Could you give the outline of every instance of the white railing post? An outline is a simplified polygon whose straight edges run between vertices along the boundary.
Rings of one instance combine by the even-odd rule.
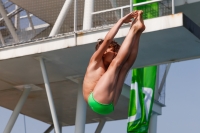
[[[123,16],[123,8],[121,8],[121,19]]]
[[[172,14],[175,14],[175,7],[174,0],[172,0]]]
[[[134,11],[133,10],[133,0],[130,0],[130,12]]]

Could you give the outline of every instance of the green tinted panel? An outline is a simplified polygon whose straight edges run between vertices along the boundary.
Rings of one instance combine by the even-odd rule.
[[[145,19],[154,18],[159,16],[159,4],[160,3],[156,2],[154,3],[153,3],[141,6],[134,7],[133,10],[143,10],[144,11],[143,18]],[[133,0],[133,5],[135,3],[139,3],[148,1],[150,0]]]

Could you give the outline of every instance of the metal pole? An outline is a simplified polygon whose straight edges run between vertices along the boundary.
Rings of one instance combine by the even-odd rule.
[[[152,114],[149,127],[149,133],[157,133],[157,114],[156,113],[152,113]]]
[[[133,0],[130,0],[130,12],[134,11],[133,10]]]
[[[160,65],[157,65],[156,78],[155,85],[154,98],[155,99],[159,99],[159,92],[158,94],[159,88],[159,79],[160,69]]]
[[[54,125],[53,124],[43,133],[49,133],[54,129]]]
[[[62,8],[56,21],[51,32],[49,36],[53,36],[57,34],[58,34],[59,31],[66,17],[66,15],[69,9],[72,2],[72,0],[66,0]]]
[[[26,129],[26,123],[25,114],[24,117],[24,125],[25,133],[27,132]]]
[[[92,25],[92,16],[94,5],[94,0],[85,0],[84,11],[83,26],[83,30],[91,29]]]
[[[96,133],[101,133],[102,130],[105,124],[106,120],[105,118],[101,118],[101,119],[95,132]]]
[[[77,45],[77,33],[76,35],[77,27],[77,0],[74,0],[74,33],[75,45]]]
[[[39,59],[42,71],[42,73],[45,85],[47,96],[49,104],[52,117],[54,126],[55,128],[56,133],[60,133],[60,128],[57,117],[55,108],[53,99],[51,91],[49,82],[45,67],[44,61],[42,57],[39,58]]]
[[[74,31],[77,31],[77,0],[74,0]]]
[[[5,44],[1,31],[0,32],[0,39],[3,47],[4,45],[5,47]]]
[[[20,28],[20,23],[19,25],[20,20],[19,22],[20,17],[20,13],[18,13],[15,15],[14,24],[17,30],[18,29]],[[15,10],[18,10],[19,7],[16,5],[15,6]]]
[[[123,8],[121,8],[121,19],[123,16]]]
[[[172,14],[175,14],[175,7],[174,0],[172,0]]]
[[[161,81],[160,85],[158,89],[158,94],[160,94],[162,92],[164,84],[165,84],[168,73],[171,65],[171,63],[167,64],[164,74]]]
[[[2,2],[0,2],[0,12],[7,26],[7,27],[9,30],[13,38],[16,43],[20,41],[19,40],[14,28],[14,27],[11,21],[7,16],[7,14],[5,10],[3,4],[2,6]]]
[[[60,123],[60,127],[58,128],[60,128],[60,132],[62,133],[62,125]],[[54,133],[57,133],[55,130],[54,128]]]
[[[31,88],[32,87],[29,87],[25,88],[16,106],[8,122],[6,126],[6,128],[5,128],[3,133],[10,133],[17,118],[26,100],[30,92]]]
[[[86,103],[83,97],[82,86],[82,81],[81,83],[80,81],[79,86],[77,101],[76,115],[75,126],[75,133],[83,133],[85,132],[85,128],[86,114]]]
[[[34,28],[34,26],[32,20],[30,16],[30,13],[26,11],[27,16],[29,21],[29,23],[33,31],[35,37],[36,32]]]

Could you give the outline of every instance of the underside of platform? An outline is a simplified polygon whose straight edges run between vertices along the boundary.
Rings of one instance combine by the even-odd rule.
[[[104,38],[105,35],[109,30],[111,26],[97,28],[86,31],[81,31],[77,32],[77,45],[75,42],[74,33],[65,34],[38,40],[17,44],[13,46],[8,46],[0,49],[0,93],[0,106],[13,110],[22,92],[14,87],[19,85],[30,84],[34,84],[44,89],[44,83],[39,62],[36,57],[41,56],[45,58],[45,62],[54,100],[59,122],[65,125],[74,125],[75,121],[76,103],[77,97],[78,85],[70,79],[83,78],[89,59],[94,51],[96,40],[99,38]],[[137,59],[132,68],[134,68],[186,60],[198,58],[200,57],[200,28],[186,16],[181,13],[173,15],[145,20],[146,29],[140,40],[140,45]],[[21,112],[21,113],[47,123],[52,123],[52,119],[47,98],[45,89],[42,90],[32,91],[30,94]],[[123,96],[121,96],[114,112],[107,116],[111,120],[127,119],[128,105],[129,99]],[[116,36],[116,41],[122,43],[129,29],[130,25],[123,25]],[[87,112],[87,123],[91,123],[96,122],[96,118],[103,117],[93,113],[88,107]]]

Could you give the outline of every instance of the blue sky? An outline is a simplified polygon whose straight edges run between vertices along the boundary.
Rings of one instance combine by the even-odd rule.
[[[196,59],[196,60],[185,61],[185,62],[174,63],[171,68],[169,74],[167,78],[167,82],[166,102],[166,106],[163,110],[163,114],[159,117],[158,122],[158,133],[199,133],[200,108],[199,104],[200,100],[200,59]]]
[[[163,108],[162,115],[158,117],[157,133],[199,133],[200,108],[199,104],[200,100],[200,59],[196,59],[194,60],[186,61],[175,63],[173,63],[171,67],[167,78],[166,85],[166,107]],[[31,118],[25,116],[26,124],[26,133],[41,133],[45,131],[49,126],[49,125]],[[126,120],[122,120],[118,121],[112,122],[107,122],[104,127],[102,133],[112,133],[110,132],[119,133],[126,133]],[[1,107],[0,110],[0,133],[2,133],[12,112],[8,110]],[[18,118],[16,123],[11,133],[25,133],[24,122],[24,116],[20,115]],[[94,133],[94,132],[98,124],[87,124],[85,133]],[[74,126],[64,127],[63,130],[64,133],[67,132],[71,133],[74,132]]]

